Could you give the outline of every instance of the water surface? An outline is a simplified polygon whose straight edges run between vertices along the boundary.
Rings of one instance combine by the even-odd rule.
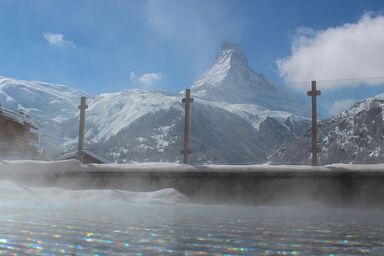
[[[334,209],[316,208],[223,206],[181,205],[168,204],[156,205],[143,205],[132,203],[109,203],[105,202],[63,203],[20,201],[2,201],[0,211],[0,253],[6,255],[14,254],[19,255],[31,254],[36,255],[142,255],[293,255],[361,255],[365,254],[384,255],[384,237],[383,210]]]

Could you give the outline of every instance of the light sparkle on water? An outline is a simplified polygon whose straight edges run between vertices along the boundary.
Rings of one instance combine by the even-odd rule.
[[[21,255],[25,254],[42,255],[63,255],[67,254],[84,255],[122,255],[129,253],[136,255],[168,254],[201,255],[299,255],[376,254],[384,254],[384,226],[380,220],[384,212],[379,210],[366,213],[362,219],[360,213],[349,209],[345,212],[302,210],[291,208],[223,207],[209,206],[182,206],[162,205],[158,206],[116,205],[103,206],[72,204],[56,206],[51,204],[35,204],[27,207],[7,205],[0,210],[0,255]]]

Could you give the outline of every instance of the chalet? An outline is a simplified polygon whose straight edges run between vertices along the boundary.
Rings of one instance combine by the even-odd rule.
[[[37,133],[38,129],[38,125],[30,119],[30,117],[21,112],[14,112],[4,108],[0,106],[0,157],[3,158],[13,157],[34,158],[38,158],[39,154],[38,148],[35,146],[38,142],[39,138]]]

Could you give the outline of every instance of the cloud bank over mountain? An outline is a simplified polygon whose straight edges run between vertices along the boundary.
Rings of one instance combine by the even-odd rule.
[[[328,82],[321,84],[321,89],[333,89],[346,86],[352,86],[356,84],[376,85],[384,83],[384,15],[374,15],[367,13],[354,23],[347,23],[341,26],[328,28],[329,29],[316,31],[309,28],[301,28],[297,30],[292,43],[291,55],[277,61],[279,72],[286,82],[297,82],[315,80],[330,80],[351,79],[351,80]],[[301,89],[308,85],[305,83],[292,83],[296,89]],[[353,82],[352,79],[369,78]]]

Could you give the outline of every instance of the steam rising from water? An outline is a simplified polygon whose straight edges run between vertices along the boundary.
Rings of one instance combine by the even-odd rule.
[[[184,195],[172,188],[161,189],[161,190],[150,192],[132,192],[120,190],[109,190],[105,189],[99,190],[66,190],[58,188],[34,188],[10,181],[1,180],[0,183],[0,201],[17,200],[28,201],[33,200],[37,200],[41,202],[53,202],[57,203],[64,202],[74,202],[103,203],[116,203],[120,202],[143,203],[143,204],[150,203],[164,203],[168,204],[179,203],[184,203],[188,202],[188,198]]]

